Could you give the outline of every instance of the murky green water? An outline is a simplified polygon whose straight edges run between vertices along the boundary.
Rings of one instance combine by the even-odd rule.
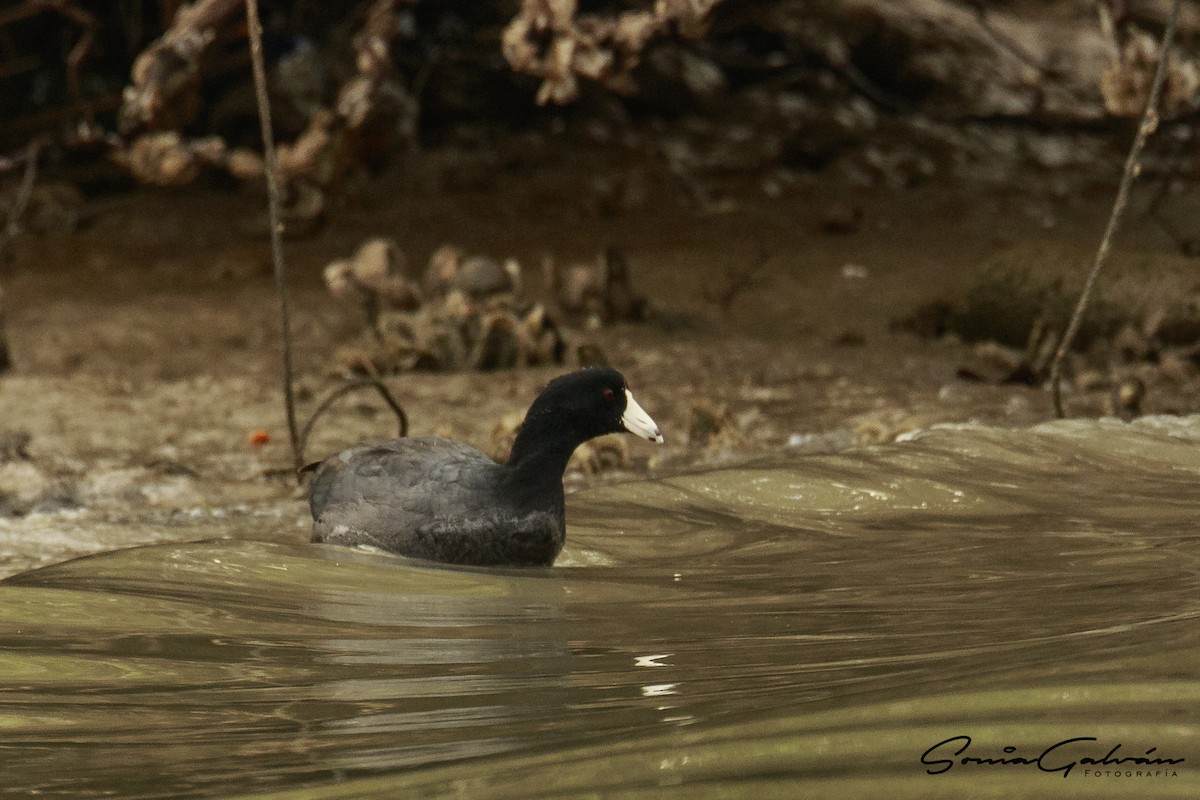
[[[435,568],[334,548],[237,542],[153,546],[70,562],[0,583],[0,793],[49,797],[179,797],[271,793],[290,798],[419,797],[1196,797],[1200,782],[1200,419],[1058,424],[1028,431],[959,428],[880,448],[604,488],[572,499],[570,546],[559,568],[521,572]],[[1078,762],[1066,777],[1034,765],[958,764],[959,738],[920,761],[929,747],[961,735],[972,737],[966,757],[1034,757],[1059,741],[1087,736],[1048,755],[1044,768]],[[1174,765],[1088,766],[1079,757],[1101,758],[1119,743],[1121,756],[1186,760]]]

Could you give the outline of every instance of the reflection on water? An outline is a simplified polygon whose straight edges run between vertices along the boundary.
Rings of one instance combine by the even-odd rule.
[[[1137,424],[1061,423],[1021,432],[965,427],[934,431],[908,442],[871,450],[607,487],[573,499],[569,550],[552,570],[486,571],[433,567],[335,548],[228,542],[142,548],[47,568],[0,584],[0,790],[64,797],[171,797],[275,791],[290,797],[377,797],[384,793],[522,798],[600,793],[633,797],[802,796],[959,796],[1197,796],[1200,780],[1200,537],[1197,533],[1200,421],[1152,420]],[[919,759],[927,747],[954,736],[972,736],[970,756],[1001,758],[1007,745],[1030,757],[1064,738],[1096,737],[1097,759],[1119,742],[1122,755],[1186,758],[1158,777],[1067,776],[1024,766],[960,765],[932,777]]]

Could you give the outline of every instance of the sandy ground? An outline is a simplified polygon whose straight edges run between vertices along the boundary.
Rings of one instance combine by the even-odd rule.
[[[415,265],[444,241],[499,257],[513,256],[529,267],[532,294],[537,295],[540,258],[589,259],[612,243],[626,252],[635,285],[657,309],[651,322],[603,328],[592,336],[663,429],[668,443],[661,448],[629,439],[627,467],[593,475],[572,474],[570,486],[785,453],[800,453],[888,440],[905,431],[939,422],[973,420],[1020,426],[1050,417],[1049,395],[1037,388],[961,381],[955,372],[973,357],[971,347],[952,336],[931,340],[894,330],[891,323],[925,301],[957,298],[999,253],[1052,260],[1054,270],[1081,270],[1090,258],[1112,198],[1110,185],[1038,181],[1020,189],[932,184],[910,189],[835,189],[805,181],[772,200],[753,185],[725,190],[719,208],[704,214],[688,208],[670,182],[652,183],[642,205],[613,214],[600,213],[580,170],[499,177],[492,188],[426,192],[399,175],[381,180],[337,212],[320,232],[288,243],[302,419],[338,379],[333,353],[362,326],[357,311],[334,302],[321,283],[320,269],[370,235],[393,235]],[[209,187],[175,191],[144,190],[91,203],[78,231],[21,237],[5,280],[14,368],[0,378],[0,429],[8,443],[0,464],[0,516],[14,521],[71,510],[120,520],[241,504],[285,504],[299,519],[285,521],[278,538],[304,540],[306,529],[291,466],[279,387],[278,324],[267,242],[249,230],[262,213],[261,197]],[[496,421],[524,409],[543,383],[564,368],[541,368],[484,374],[407,374],[388,379],[418,434],[440,433],[494,450]],[[394,421],[376,397],[363,393],[346,399],[320,423],[307,452],[310,461],[361,439],[393,435]],[[1170,242],[1134,213],[1118,256],[1180,266]],[[1194,370],[1169,385],[1150,385],[1147,410],[1193,412],[1198,394]],[[764,254],[770,257],[756,281],[723,310],[705,296]],[[1072,413],[1097,415],[1106,408],[1107,387],[1071,395]],[[14,536],[0,554],[12,564],[36,561],[37,538]],[[848,233],[827,230],[849,208],[862,209],[861,222]]]

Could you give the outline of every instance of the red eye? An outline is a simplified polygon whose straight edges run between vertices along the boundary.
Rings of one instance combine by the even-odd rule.
[[[615,396],[614,391],[610,388],[605,388],[603,391],[603,396],[606,402],[612,402]]]

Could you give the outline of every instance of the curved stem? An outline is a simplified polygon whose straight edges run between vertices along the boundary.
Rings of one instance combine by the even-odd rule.
[[[246,0],[247,23],[264,155],[264,168],[268,193],[271,244],[282,335],[282,375],[285,409],[296,474],[304,466],[300,439],[296,418],[293,379],[293,363],[289,306],[286,288],[286,269],[283,254],[282,237],[283,229],[281,196],[277,157],[273,138],[270,106],[267,91],[262,41],[263,34],[257,0]]]
[[[1050,377],[1054,412],[1057,419],[1065,417],[1061,394],[1061,376],[1062,364],[1076,336],[1099,274],[1110,253],[1112,241],[1127,203],[1130,190],[1139,170],[1138,163],[1146,142],[1158,125],[1158,104],[1167,69],[1169,52],[1175,34],[1182,0],[1173,0],[1172,8],[1162,39],[1158,62],[1148,100],[1126,161],[1118,192],[1092,267],[1068,325],[1052,360]]]
[[[332,391],[320,402],[307,421],[299,437],[301,455],[305,449],[308,439],[318,419],[340,398],[354,391],[368,387],[375,388],[385,402],[392,410],[398,419],[399,427],[398,437],[407,436],[408,422],[406,413],[387,388],[376,376],[367,377],[347,382]]]

